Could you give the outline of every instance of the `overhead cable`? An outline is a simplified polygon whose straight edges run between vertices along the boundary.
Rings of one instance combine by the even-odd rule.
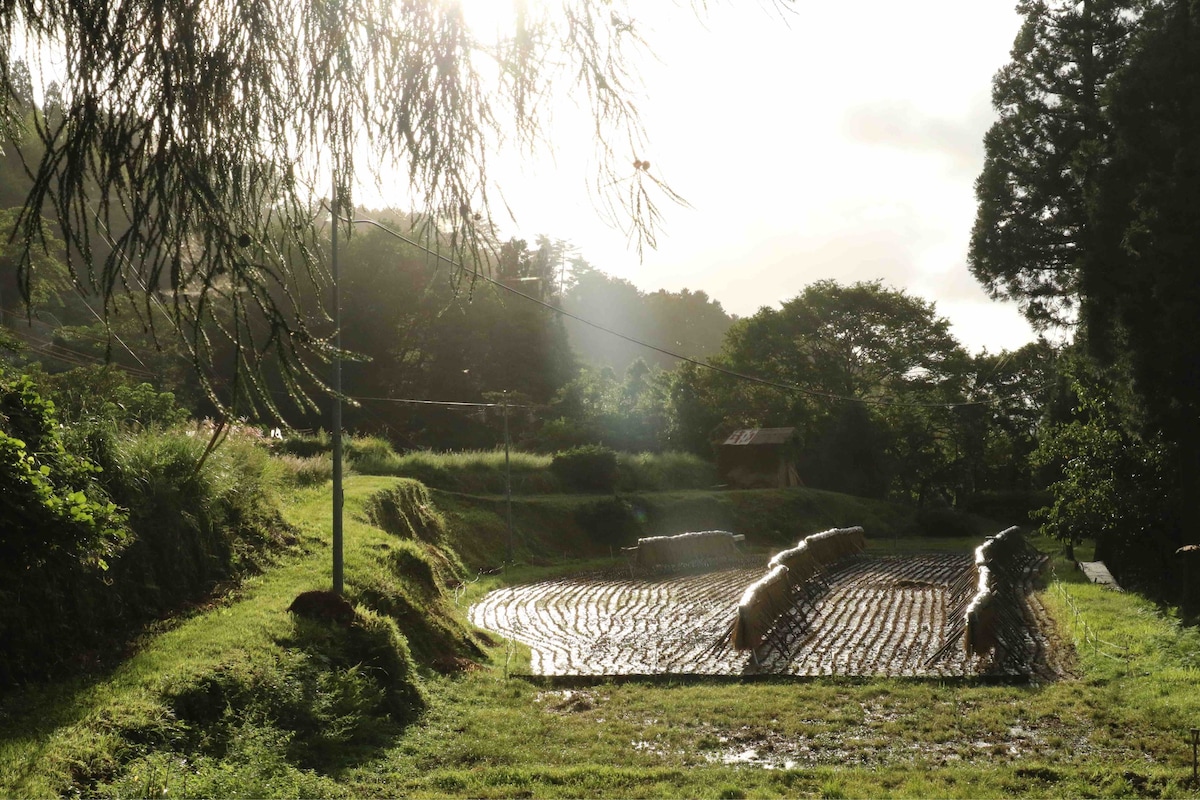
[[[827,400],[891,407],[932,408],[950,408],[991,405],[1000,402],[1001,398],[987,400],[948,402],[915,402],[876,398],[847,396],[775,381],[744,373],[681,354],[638,339],[565,310],[521,291],[475,270],[469,270],[471,275],[563,316],[623,340],[676,359],[730,377],[787,392],[792,392]],[[432,250],[419,242],[402,234],[375,220],[367,218],[343,219],[347,223],[371,225],[398,239],[431,255],[457,269],[468,271],[465,266],[440,252]]]

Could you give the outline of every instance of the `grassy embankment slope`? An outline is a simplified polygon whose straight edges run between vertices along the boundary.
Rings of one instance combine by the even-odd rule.
[[[616,683],[575,692],[504,679],[505,643],[490,645],[462,629],[461,613],[471,598],[507,580],[501,575],[483,577],[458,598],[443,582],[498,562],[505,545],[502,503],[436,492],[430,500],[407,485],[409,536],[399,537],[365,521],[386,521],[387,509],[369,498],[400,483],[394,479],[355,477],[347,483],[347,588],[374,634],[395,619],[413,653],[413,681],[377,679],[411,662],[379,655],[389,650],[386,634],[353,643],[323,624],[298,621],[284,611],[296,593],[328,583],[328,488],[301,491],[289,499],[285,513],[302,531],[308,549],[246,583],[238,595],[146,638],[140,650],[110,674],[6,698],[0,753],[0,795],[32,797],[76,792],[106,796],[745,796],[1189,796],[1190,751],[1183,734],[1200,719],[1200,635],[1179,629],[1143,600],[1086,586],[1060,567],[1062,582],[1045,599],[1078,638],[1080,679],[1043,686],[995,686],[888,680],[672,685]],[[725,512],[733,530],[748,522],[783,539],[873,514],[898,533],[909,525],[902,511],[888,521],[886,507],[818,493],[686,494],[630,499],[632,518],[662,533],[704,506]],[[608,552],[586,509],[607,499],[550,497],[515,503],[519,553],[549,565],[510,571],[509,580],[563,568],[552,562]],[[483,668],[443,676],[431,666],[471,653],[476,643],[486,645]],[[418,694],[389,695],[389,685],[414,686]],[[432,504],[445,512],[442,546]],[[455,565],[454,547],[461,552],[466,570]],[[1105,640],[1094,649],[1085,630]]]

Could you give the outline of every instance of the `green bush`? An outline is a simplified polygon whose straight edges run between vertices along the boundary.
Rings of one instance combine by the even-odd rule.
[[[30,371],[30,377],[44,394],[54,401],[60,417],[64,422],[98,424],[132,430],[152,428],[166,428],[184,423],[188,418],[188,411],[177,404],[173,393],[159,391],[149,383],[137,383],[125,373],[114,367],[103,365],[76,368],[59,373],[49,374],[36,370]]]
[[[19,582],[19,574],[27,568],[52,563],[62,564],[95,563],[103,567],[124,540],[123,516],[95,480],[100,468],[88,459],[71,454],[64,447],[53,403],[42,398],[28,377],[20,377],[0,387],[0,523],[0,574],[8,573],[4,582]]]
[[[616,498],[609,498],[580,506],[576,512],[576,522],[590,537],[596,544],[617,547],[635,544],[642,532],[642,527],[639,515],[629,502]]]
[[[555,454],[550,465],[552,470],[567,488],[579,491],[612,492],[616,490],[618,474],[616,453],[609,448],[595,445],[587,445]]]
[[[977,523],[969,515],[945,506],[940,508],[921,508],[916,515],[917,534],[922,536],[942,538],[967,538],[979,536],[981,532]]]
[[[678,452],[617,454],[618,486],[622,491],[667,491],[710,488],[717,482],[716,465],[693,454]]]
[[[120,549],[106,551],[107,571],[88,559],[5,560],[21,572],[0,582],[0,684],[45,677],[113,653],[144,624],[201,597],[226,582],[258,569],[271,553],[292,540],[277,511],[273,482],[278,471],[264,447],[232,435],[200,464],[208,439],[179,430],[120,434],[96,428],[104,433],[93,437],[103,460],[104,471],[93,475],[115,504],[126,509]],[[50,535],[62,536],[69,526],[18,528],[3,521],[0,532],[6,542],[21,534],[27,542],[44,543]],[[0,503],[0,515],[13,514],[16,504]]]

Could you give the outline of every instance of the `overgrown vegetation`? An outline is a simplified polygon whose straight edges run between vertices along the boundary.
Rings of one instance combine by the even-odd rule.
[[[716,482],[715,467],[694,454],[675,452],[618,453],[608,448],[592,445],[549,454],[513,449],[506,455],[503,449],[450,452],[415,450],[399,455],[388,440],[378,436],[359,435],[345,438],[346,459],[350,467],[359,474],[407,477],[419,480],[428,487],[470,494],[489,495],[503,494],[508,480],[515,495],[528,495],[579,492],[646,492],[709,488]],[[314,435],[290,434],[271,448],[282,457],[297,481],[317,482],[325,470],[332,445],[327,433],[319,432]]]
[[[351,621],[311,618],[287,612],[295,596],[328,583],[328,492],[302,489],[285,501],[287,516],[304,541],[265,572],[246,579],[240,592],[220,598],[205,610],[151,635],[112,672],[87,676],[50,692],[34,686],[3,695],[0,747],[0,794],[40,795],[76,792],[104,796],[181,794],[188,797],[239,794],[341,796],[349,791],[332,776],[375,757],[417,720],[429,701],[429,684],[483,658],[482,640],[468,630],[448,588],[466,575],[449,545],[441,518],[419,484],[387,478],[356,478],[347,493],[347,595],[355,608]],[[51,733],[56,743],[48,751],[26,745]],[[385,508],[390,532],[367,522]],[[420,520],[415,529],[398,520]]]
[[[30,378],[22,377],[0,382],[0,482],[6,500],[0,508],[0,638],[5,656],[0,661],[0,684],[7,685],[99,665],[122,652],[142,625],[215,593],[231,581],[255,571],[293,539],[276,510],[276,468],[256,442],[237,434],[205,457],[207,433],[193,429],[128,426],[106,413],[85,414],[82,407],[108,408],[118,398],[136,397],[162,408],[165,421],[173,418],[171,398],[120,380],[97,386],[91,395],[64,393],[64,405],[75,424],[60,430],[54,402],[43,398]]]

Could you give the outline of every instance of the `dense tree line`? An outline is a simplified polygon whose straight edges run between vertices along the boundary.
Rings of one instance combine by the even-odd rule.
[[[987,164],[977,184],[979,208],[971,254],[972,270],[996,294],[1021,300],[1034,323],[1065,322],[1077,333],[1069,385],[1072,408],[1047,434],[1038,458],[1053,479],[1054,503],[1045,516],[1047,528],[1069,543],[1096,536],[1101,553],[1124,577],[1168,594],[1180,583],[1171,554],[1179,545],[1194,541],[1197,517],[1193,499],[1200,488],[1200,349],[1194,323],[1200,316],[1200,281],[1196,280],[1200,237],[1200,138],[1200,7],[1192,1],[1086,0],[1082,3],[1030,2],[1021,5],[1026,20],[1013,50],[1014,61],[997,76],[993,98],[1001,117],[986,138]]]

